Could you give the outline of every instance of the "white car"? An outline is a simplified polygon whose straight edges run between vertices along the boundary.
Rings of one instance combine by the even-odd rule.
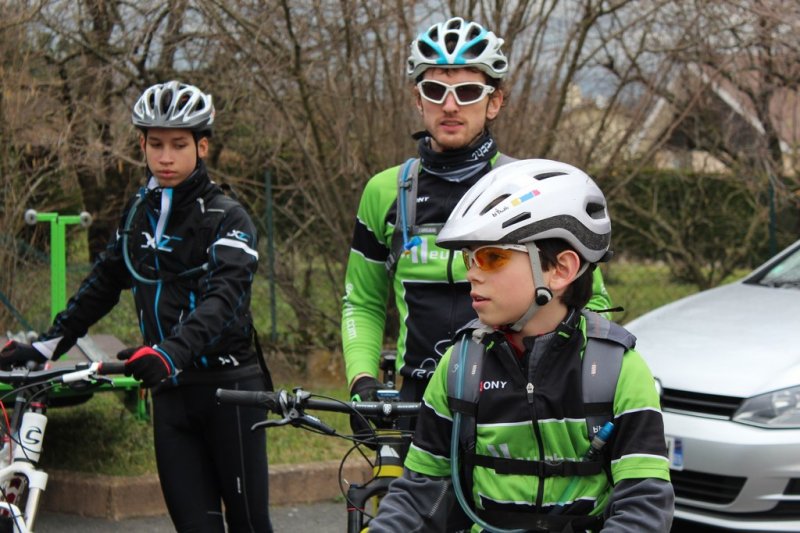
[[[800,531],[800,241],[796,242],[740,281],[695,294],[649,312],[625,326],[637,336],[637,347],[651,368],[661,392],[661,402],[671,465],[671,476],[676,496],[676,518],[740,531]]]

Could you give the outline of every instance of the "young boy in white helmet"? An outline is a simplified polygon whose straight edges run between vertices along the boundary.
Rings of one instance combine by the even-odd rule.
[[[669,532],[674,503],[658,396],[652,375],[640,355],[633,348],[636,339],[627,331],[592,312],[582,310],[591,293],[593,268],[608,256],[611,226],[603,194],[590,177],[571,165],[547,160],[528,160],[507,164],[489,173],[462,198],[437,238],[439,246],[462,251],[477,319],[460,333],[460,341],[445,355],[428,386],[402,477],[393,483],[369,529],[371,533],[410,531],[443,531],[443,521],[453,494],[467,507],[476,531],[560,531]],[[586,390],[605,390],[605,401],[596,394],[587,400]],[[608,415],[597,423],[594,415]]]
[[[153,421],[157,467],[166,505],[177,531],[221,532],[250,532],[269,532],[266,438],[263,431],[251,432],[249,428],[266,417],[261,409],[217,405],[214,392],[218,387],[260,391],[270,387],[266,368],[262,370],[253,347],[253,327],[250,312],[251,283],[257,268],[256,229],[243,207],[210,181],[203,159],[208,152],[215,112],[211,96],[194,86],[172,81],[147,88],[133,107],[132,122],[140,131],[139,142],[147,163],[148,182],[128,204],[116,233],[64,310],[57,315],[50,330],[31,345],[10,342],[0,353],[0,366],[6,368],[30,361],[41,363],[58,358],[118,303],[121,290],[132,289],[143,340],[142,346],[121,351],[117,357],[126,361],[126,372],[153,390]]]
[[[500,153],[488,127],[501,111],[504,95],[502,81],[508,71],[508,62],[502,50],[503,40],[479,24],[457,17],[432,25],[412,42],[406,73],[414,84],[415,106],[426,129],[414,135],[418,142],[419,159],[407,165],[390,168],[369,179],[360,201],[347,268],[342,313],[342,335],[347,381],[354,399],[375,400],[379,387],[379,359],[383,344],[389,295],[393,291],[399,315],[397,370],[403,378],[401,401],[419,401],[430,377],[457,330],[475,317],[470,301],[463,263],[453,260],[453,253],[436,245],[436,235],[458,201],[470,187],[493,168],[512,159]],[[602,311],[612,306],[598,269],[595,274],[594,294],[588,307]],[[398,195],[398,180],[406,174],[406,188],[415,188],[416,195]],[[362,417],[352,417],[353,431],[363,430]]]

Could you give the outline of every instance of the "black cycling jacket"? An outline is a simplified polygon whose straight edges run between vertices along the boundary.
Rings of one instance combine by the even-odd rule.
[[[189,374],[198,374],[193,370],[228,368],[254,362],[250,305],[252,280],[257,268],[256,231],[252,221],[242,206],[210,181],[204,165],[201,161],[195,172],[175,188],[159,188],[154,178],[128,204],[116,233],[64,310],[58,314],[52,327],[40,340],[52,349],[54,359],[64,353],[119,301],[120,291],[132,289],[144,344],[155,347],[169,359],[177,370],[190,370]],[[136,278],[125,265],[123,246],[126,234],[129,259],[139,277],[156,282],[148,283]]]

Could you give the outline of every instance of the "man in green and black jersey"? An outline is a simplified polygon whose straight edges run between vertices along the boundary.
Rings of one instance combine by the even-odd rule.
[[[453,252],[435,245],[436,234],[464,193],[491,169],[511,159],[501,154],[487,125],[500,114],[504,97],[502,81],[509,67],[501,47],[504,41],[477,23],[453,18],[430,27],[413,41],[406,73],[414,84],[415,104],[426,130],[417,134],[419,159],[407,168],[402,165],[384,170],[369,180],[360,201],[347,268],[342,313],[342,333],[347,382],[354,397],[373,400],[380,384],[377,380],[390,294],[392,288],[400,320],[397,344],[397,370],[403,378],[401,400],[419,401],[430,378],[458,329],[476,317],[470,305],[469,288],[463,263],[454,259]],[[597,310],[608,309],[611,305],[598,269],[594,278],[594,293],[588,307]],[[409,206],[398,200],[398,179],[406,171],[409,184],[413,182],[416,194],[407,196]],[[354,417],[354,431],[360,429]]]

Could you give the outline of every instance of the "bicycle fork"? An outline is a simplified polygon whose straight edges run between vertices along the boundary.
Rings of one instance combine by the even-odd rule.
[[[40,501],[41,493],[46,489],[48,474],[39,470],[32,464],[24,461],[19,461],[0,469],[0,479],[14,479],[17,475],[27,479],[28,487],[24,514],[16,504],[6,501],[0,501],[0,512],[6,513],[10,516],[14,526],[13,533],[30,533],[33,529],[36,515]]]

